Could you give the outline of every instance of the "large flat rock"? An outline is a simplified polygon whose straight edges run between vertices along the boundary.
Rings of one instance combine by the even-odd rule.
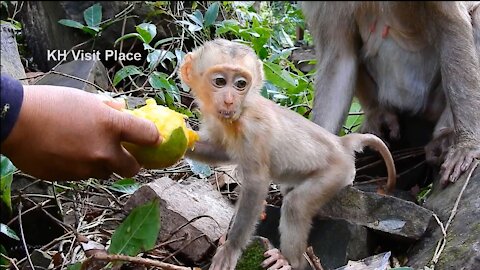
[[[366,227],[353,224],[344,220],[336,220],[320,218],[315,218],[313,221],[308,243],[313,248],[314,252],[319,258],[322,264],[325,269],[333,269],[344,265],[350,260],[357,260],[362,259],[368,256],[373,235]],[[265,210],[266,218],[259,223],[255,234],[269,239],[274,246],[279,247],[280,239],[278,228],[280,217],[280,208],[268,205]],[[312,268],[306,267],[310,270]]]
[[[199,261],[215,246],[211,245],[227,232],[230,221],[234,213],[234,206],[227,200],[206,181],[192,178],[181,184],[167,177],[163,177],[143,186],[135,192],[127,202],[124,209],[128,211],[139,205],[156,198],[160,198],[160,206],[161,228],[158,241],[163,242],[187,236],[187,239],[172,242],[167,245],[174,250],[181,249],[180,253],[185,256],[194,261]]]
[[[108,77],[106,69],[100,60],[95,60],[74,60],[60,65],[54,70],[60,74],[52,73],[48,74],[36,82],[37,85],[50,85],[63,86],[81,89],[88,92],[97,93],[99,89],[91,84],[94,84],[100,87],[104,90],[107,90],[109,85]],[[91,82],[87,84],[85,81]]]
[[[3,23],[0,26],[1,36],[0,45],[1,43],[0,52],[0,67],[1,73],[5,73],[17,79],[25,78],[26,76],[23,65],[21,61],[16,40],[14,30],[9,24]],[[23,80],[21,83],[26,84],[26,80]]]
[[[434,269],[449,269],[476,270],[480,269],[480,169],[477,168],[466,186],[462,196],[460,196],[461,190],[465,186],[468,174],[464,174],[456,183],[450,185],[443,190],[439,185],[435,185],[432,195],[426,200],[426,206],[438,215],[441,222],[445,225],[453,210],[456,201],[459,199],[458,207],[454,217],[447,231],[446,244]],[[438,242],[443,237],[440,226],[435,221],[429,228],[425,237],[419,241],[410,249],[408,265],[416,269],[423,269],[424,266],[430,265]]]
[[[361,191],[349,185],[340,192],[327,204],[317,213],[321,217],[325,217],[345,220],[351,223],[365,226],[371,229],[397,237],[402,240],[418,240],[423,236],[427,228],[433,217],[433,212],[412,202],[407,201],[391,196],[387,196],[374,193]]]

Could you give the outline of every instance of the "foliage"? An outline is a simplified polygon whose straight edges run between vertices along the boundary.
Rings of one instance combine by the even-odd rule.
[[[13,239],[18,241],[20,240],[14,231],[6,225],[2,223],[0,223],[0,233],[1,233]]]
[[[417,200],[421,206],[424,203],[430,194],[431,193],[433,184],[431,182],[429,185],[421,189],[419,193],[417,195]]]
[[[154,16],[170,16],[177,27],[176,35],[161,39],[157,37],[157,26],[146,20],[135,27],[135,32],[125,34],[116,40],[114,46],[121,49],[124,41],[132,39],[142,45],[146,56],[143,67],[133,64],[122,65],[115,73],[113,80],[114,87],[132,87],[134,91],[144,91],[155,98],[158,104],[165,105],[190,117],[195,117],[194,112],[190,110],[190,104],[185,104],[180,97],[189,95],[189,88],[181,83],[176,72],[184,55],[194,47],[202,45],[206,41],[219,37],[242,42],[252,47],[263,62],[266,79],[261,93],[266,97],[308,118],[311,112],[314,88],[313,82],[315,70],[304,74],[290,59],[291,53],[298,49],[295,42],[297,27],[305,28],[304,17],[297,3],[283,2],[261,2],[260,6],[254,7],[254,1],[245,1],[205,2],[191,2],[191,7],[185,8],[185,2],[173,2],[160,1],[156,2],[146,2],[154,8]],[[102,14],[100,4],[95,4],[83,12],[86,24],[62,19],[61,24],[80,29],[92,35],[99,35],[104,27],[101,22]],[[359,102],[353,101],[351,110],[354,115],[347,118],[341,135],[357,130],[363,119]],[[304,39],[311,44],[311,37],[306,30]],[[177,13],[173,12],[172,5],[176,5]],[[315,59],[310,59],[309,64],[315,64]]]
[[[115,231],[113,235],[112,234],[111,244],[108,251],[111,254],[122,254],[131,256],[135,256],[141,252],[151,249],[154,247],[160,228],[159,203],[157,199],[139,206],[132,210],[128,216]]]
[[[22,29],[22,25],[19,21],[15,20],[15,17],[18,13],[22,5],[22,4],[17,1],[0,1],[0,23],[3,24],[9,24],[14,30],[19,31]],[[13,7],[13,11],[11,10]]]
[[[84,32],[92,36],[96,36],[100,33],[104,26],[101,25],[102,15],[102,9],[101,4],[97,3],[86,9],[83,14],[85,25],[79,22],[72,20],[66,19],[62,19],[58,21],[61,24],[70,27],[80,29]]]
[[[8,269],[8,268],[4,266],[10,266],[10,262],[4,257],[0,255],[0,269]],[[7,252],[4,246],[0,244],[0,254],[7,255]]]
[[[81,270],[82,268],[82,263],[78,262],[79,263],[72,264],[67,266],[67,270]]]
[[[113,183],[109,186],[108,187],[109,189],[122,193],[128,194],[132,194],[137,190],[140,188],[140,184],[135,181],[134,179],[130,178],[124,178]]]
[[[260,265],[265,259],[263,254],[267,251],[264,246],[259,239],[256,239],[250,243],[242,254],[242,255],[237,264],[236,269],[239,270],[260,270],[265,269]]]
[[[16,169],[15,167],[8,158],[2,155],[0,156],[1,166],[0,191],[0,201],[5,205],[8,207],[9,211],[11,211],[11,186],[13,178],[13,175]]]

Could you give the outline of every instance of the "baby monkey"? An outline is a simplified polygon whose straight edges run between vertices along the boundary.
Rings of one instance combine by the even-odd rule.
[[[234,270],[243,248],[248,244],[264,206],[263,201],[267,195],[271,181],[280,184],[283,197],[279,229],[280,233],[280,250],[290,263],[293,269],[303,269],[306,265],[302,255],[306,250],[312,220],[319,209],[344,187],[353,183],[355,175],[355,153],[367,146],[379,151],[385,161],[388,170],[387,193],[395,187],[396,173],[392,157],[386,145],[376,136],[369,134],[351,134],[339,137],[329,132],[300,115],[271,101],[260,94],[264,78],[263,64],[251,48],[242,44],[222,39],[216,39],[207,43],[186,55],[179,71],[180,79],[191,88],[202,115],[202,120],[199,133],[201,140],[192,152],[187,153],[188,157],[213,164],[226,161],[237,164],[242,180],[241,193],[237,204],[235,217],[225,243],[218,248],[212,260],[210,270]]]

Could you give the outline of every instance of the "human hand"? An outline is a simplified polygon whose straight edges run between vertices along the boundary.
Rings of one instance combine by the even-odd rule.
[[[75,180],[93,177],[103,179],[108,178],[113,172],[125,177],[132,177],[140,170],[141,166],[131,154],[121,146],[121,142],[128,142],[140,145],[155,145],[161,143],[161,137],[153,122],[138,118],[107,105],[96,95],[72,88],[66,87],[39,85],[24,86],[24,99],[18,119],[10,134],[2,144],[2,153],[6,156],[21,170],[36,177],[47,180]]]

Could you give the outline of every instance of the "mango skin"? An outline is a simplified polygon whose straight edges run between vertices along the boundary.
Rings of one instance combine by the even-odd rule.
[[[186,127],[185,119],[188,118],[187,116],[172,110],[164,106],[157,105],[154,99],[148,99],[145,106],[132,110],[123,110],[134,115],[154,122],[163,139],[162,143],[157,146],[140,146],[125,142],[122,144],[137,160],[145,169],[161,169],[169,167],[178,162],[185,154],[188,148],[193,149],[195,142],[199,140],[198,134],[194,131]]]

